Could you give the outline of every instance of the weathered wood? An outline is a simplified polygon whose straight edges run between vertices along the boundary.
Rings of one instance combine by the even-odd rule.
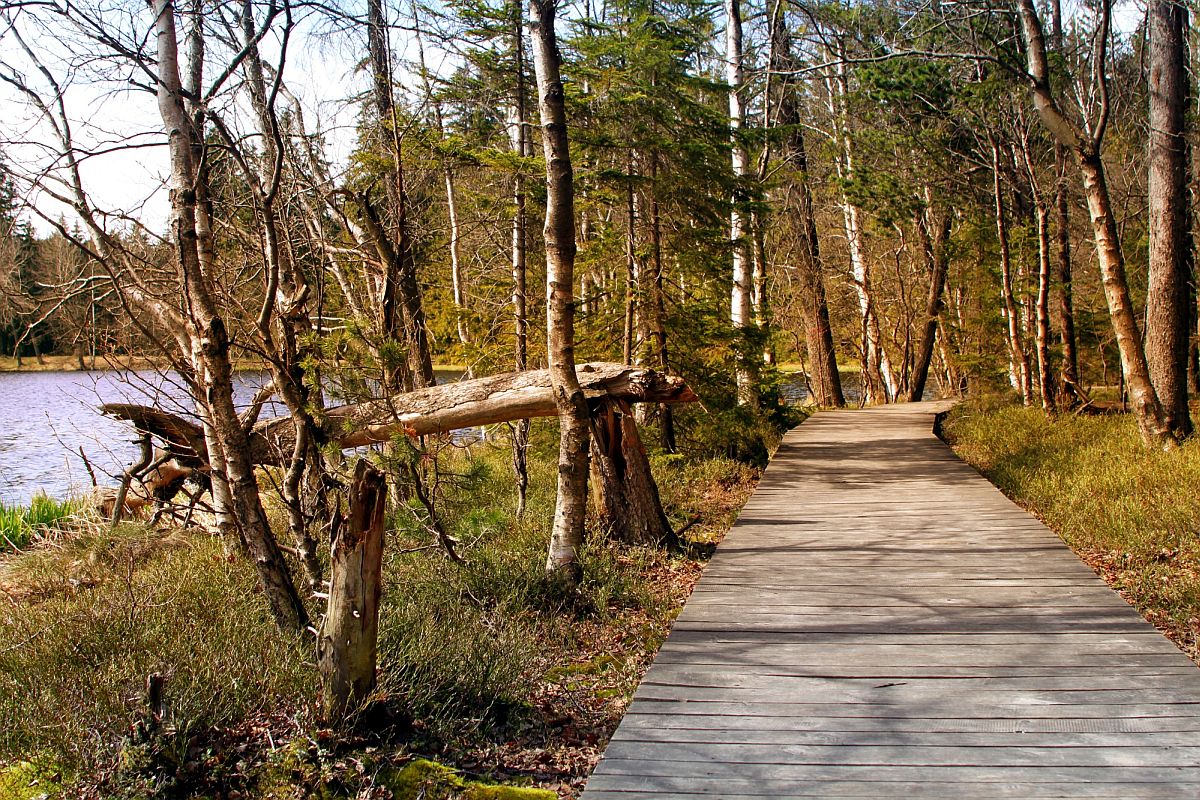
[[[650,545],[670,542],[675,539],[675,534],[664,512],[645,449],[640,438],[631,406],[625,400],[604,398],[595,403],[592,412],[592,488],[603,524],[614,538],[627,543]]]
[[[435,386],[386,398],[327,409],[318,427],[325,440],[346,449],[387,441],[397,434],[426,435],[526,418],[552,416],[557,413],[548,370],[537,370],[511,373]],[[680,377],[662,375],[654,370],[603,362],[584,364],[577,369],[581,388],[588,399],[612,398],[630,402],[676,403],[699,399]],[[188,419],[152,408],[127,404],[106,404],[100,408],[107,415],[133,422],[137,429],[151,433],[187,455],[206,462],[207,454],[201,427]],[[280,464],[293,452],[295,431],[290,415],[258,421],[250,432],[252,459],[259,464]]]
[[[382,595],[382,559],[386,502],[386,478],[364,459],[358,462],[350,492],[350,513],[345,521],[337,511],[331,529],[330,587],[326,611],[318,632],[317,659],[321,679],[324,710],[327,719],[337,722],[366,698],[375,685],[379,607]]]
[[[743,513],[710,564],[646,677],[584,793],[584,799],[684,797],[1072,797],[1185,798],[1200,792],[1200,671],[1069,552],[1062,542],[960,461],[931,434],[935,404],[913,404],[848,412],[821,412],[788,435]]]
[[[587,798],[678,798],[715,797],[724,800],[811,800],[815,798],[860,798],[867,800],[886,798],[946,798],[953,800],[968,798],[1010,798],[1014,800],[1032,800],[1036,798],[1141,798],[1157,800],[1194,800],[1200,788],[1198,784],[1146,783],[1092,774],[1092,780],[1030,777],[983,783],[935,785],[917,778],[899,779],[891,775],[874,776],[869,769],[859,769],[857,774],[841,776],[837,779],[807,781],[751,775],[736,779],[725,777],[684,778],[646,775],[616,775],[605,790],[587,793]]]

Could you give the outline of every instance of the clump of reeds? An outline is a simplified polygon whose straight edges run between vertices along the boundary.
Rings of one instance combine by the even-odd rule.
[[[81,511],[81,502],[74,500],[57,500],[43,493],[37,493],[27,506],[11,505],[0,502],[0,551],[23,548],[40,535],[44,535],[60,527],[68,520]]]

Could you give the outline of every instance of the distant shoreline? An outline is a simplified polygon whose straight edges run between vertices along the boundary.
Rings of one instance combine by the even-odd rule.
[[[35,357],[24,357],[19,367],[15,358],[0,355],[0,373],[78,372],[83,371],[142,371],[160,369],[169,369],[169,365],[164,359],[147,356],[125,356],[109,355],[97,356],[94,360],[89,356],[83,357],[81,370],[79,357],[73,355],[44,355],[40,364]],[[264,371],[268,368],[266,362],[238,361],[233,364],[235,372]],[[442,372],[463,372],[464,368],[457,364],[434,364],[434,370]]]
[[[41,372],[116,371],[141,371],[170,367],[165,360],[148,356],[109,355],[85,356],[81,359],[74,355],[44,355],[40,363],[35,357],[23,357],[19,367],[17,360],[9,356],[0,356],[0,373],[5,372],[34,373]],[[248,370],[265,369],[266,365],[249,362],[235,365],[236,370]]]

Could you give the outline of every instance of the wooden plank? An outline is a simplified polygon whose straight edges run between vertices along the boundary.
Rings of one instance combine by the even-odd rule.
[[[1035,704],[1128,704],[1161,703],[1200,705],[1200,695],[1186,682],[1174,685],[1108,686],[1094,687],[1091,680],[1079,680],[1075,686],[1017,685],[987,678],[974,681],[926,679],[871,681],[795,679],[722,680],[720,676],[706,678],[698,674],[679,682],[661,679],[657,674],[643,679],[638,697],[698,702],[809,703],[895,703],[918,704],[923,708],[934,702],[940,704],[1008,704],[1020,702]]]
[[[1195,730],[1140,732],[1137,737],[1129,737],[1128,732],[996,731],[883,731],[873,728],[865,731],[789,730],[729,727],[671,728],[622,725],[612,741],[671,743],[718,744],[738,743],[766,745],[815,745],[849,747],[886,746],[910,747],[1061,748],[1083,749],[1098,748],[1126,748],[1140,751],[1145,748],[1197,747],[1200,740]]]
[[[910,678],[932,680],[958,680],[1019,681],[1025,679],[1046,679],[1095,685],[1093,678],[1109,679],[1114,682],[1147,678],[1162,678],[1166,681],[1188,681],[1194,677],[1195,669],[1190,663],[1118,668],[1084,663],[1050,666],[1019,666],[983,667],[933,665],[910,667],[872,668],[855,665],[815,666],[741,665],[734,668],[724,662],[695,659],[685,662],[655,661],[647,676],[672,675],[684,671],[700,674],[708,672],[742,676],[751,680],[758,676],[777,676],[797,678],[880,681]]]
[[[902,704],[864,704],[796,702],[755,702],[743,700],[703,700],[655,697],[651,692],[642,693],[640,688],[634,699],[637,713],[667,715],[716,715],[758,717],[791,716],[824,717],[832,719],[859,718],[892,721],[902,719],[921,719],[944,720],[969,718],[987,720],[1059,719],[1110,719],[1116,716],[1127,718],[1200,718],[1200,704],[1082,705],[1013,703],[1006,704],[996,701],[985,706],[934,706],[918,707]]]
[[[1179,651],[1147,624],[1144,632],[1128,632],[1117,635],[1080,633],[1049,633],[995,634],[946,631],[912,634],[870,632],[879,639],[873,643],[856,631],[799,632],[743,629],[732,626],[698,630],[681,627],[664,655],[675,655],[719,652],[728,657],[767,655],[781,663],[824,663],[832,650],[836,657],[857,659],[862,663],[912,663],[914,656],[923,660],[945,658],[931,663],[1062,663],[1075,660],[1068,656],[1086,657],[1120,654],[1177,658]],[[963,652],[964,645],[975,648],[977,653]]]
[[[933,677],[924,675],[919,679],[797,675],[779,671],[766,672],[734,671],[722,668],[654,664],[642,681],[644,685],[695,686],[716,686],[765,692],[787,692],[795,695],[824,697],[839,696],[844,692],[884,692],[913,689],[947,695],[959,692],[998,691],[1110,691],[1114,692],[1163,691],[1175,688],[1148,685],[1143,675],[1127,675],[1120,671],[1094,673],[1084,679],[1079,675],[1046,674],[1031,676],[998,675],[994,676]],[[1177,689],[1187,697],[1195,698],[1195,692],[1185,686]]]
[[[752,498],[711,562],[636,695],[584,794],[584,800],[611,798],[968,797],[1026,798],[1049,797],[1200,797],[1200,671],[1076,558],[1060,540],[960,461],[931,434],[933,405],[916,404],[817,415],[786,437]]]
[[[589,781],[586,793],[587,798],[675,798],[718,797],[724,800],[745,800],[767,798],[779,800],[811,800],[815,798],[854,798],[862,800],[880,800],[884,798],[950,798],[954,800],[1033,800],[1037,798],[1104,798],[1108,800],[1139,798],[1146,800],[1196,800],[1197,784],[1058,782],[1022,783],[1015,775],[1010,781],[971,785],[968,794],[960,783],[934,779],[918,782],[886,781],[795,781],[715,779],[697,776],[684,778],[632,776],[599,774]]]
[[[889,646],[886,652],[860,648],[842,648],[838,650],[805,648],[801,645],[764,644],[716,648],[708,644],[673,644],[670,649],[661,649],[654,660],[669,663],[726,663],[732,666],[767,666],[817,668],[844,667],[852,663],[857,670],[876,670],[915,667],[938,668],[967,667],[992,670],[1022,667],[1057,667],[1068,669],[1081,660],[1093,666],[1113,668],[1175,666],[1184,657],[1179,650],[1118,654],[1080,649],[1066,654],[1045,649],[1033,649],[1015,654],[1002,646],[987,648],[948,648],[935,653],[926,648],[921,651],[900,646]]]
[[[874,686],[842,687],[822,692],[811,687],[797,686],[748,687],[691,683],[679,685],[643,681],[635,697],[642,700],[681,700],[696,703],[751,703],[781,706],[838,704],[847,706],[898,707],[924,712],[933,711],[961,715],[983,709],[1011,706],[1135,706],[1160,705],[1185,713],[1191,708],[1200,716],[1200,697],[1189,687],[1094,689],[1059,689],[949,687],[924,681],[894,681]]]
[[[1200,767],[1200,746],[1057,747],[1014,745],[1004,747],[949,745],[933,746],[892,743],[882,744],[853,743],[846,745],[771,743],[749,743],[629,740],[623,739],[611,741],[605,752],[607,758],[618,760],[664,762],[674,765],[690,762],[763,766],[834,765],[841,767],[987,767],[1012,767],[1042,769],[1053,767],[1152,768],[1172,769]]]
[[[748,763],[713,760],[673,761],[614,758],[605,759],[606,774],[651,777],[688,776],[727,779],[830,781],[846,780],[918,783],[936,776],[935,780],[958,783],[964,787],[958,797],[970,797],[973,785],[1013,781],[1018,775],[1028,783],[1057,782],[1190,784],[1200,793],[1199,773],[1192,766],[1058,766],[1053,764],[996,766],[979,764],[922,764],[918,765],[810,763]]]
[[[646,730],[713,730],[734,732],[728,740],[737,741],[738,732],[812,732],[895,735],[920,734],[976,734],[994,736],[1005,734],[1021,735],[1048,734],[1057,737],[1076,734],[1138,734],[1127,738],[1131,743],[1141,742],[1147,734],[1180,732],[1192,737],[1200,728],[1200,716],[1154,716],[1050,717],[1033,718],[1021,716],[1009,718],[980,717],[970,718],[889,718],[884,726],[878,717],[821,717],[785,715],[743,716],[696,713],[669,715],[646,713],[640,708],[633,708],[625,716],[614,737],[626,735],[634,736]]]

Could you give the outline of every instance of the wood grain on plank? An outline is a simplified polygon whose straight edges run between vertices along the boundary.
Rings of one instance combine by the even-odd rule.
[[[1102,582],[1051,533],[963,463],[931,433],[937,404],[911,404],[858,411],[822,412],[788,434],[739,520],[716,553],[654,663],[585,791],[584,800],[703,797],[1020,798],[1051,797],[1200,798],[1200,671]]]

